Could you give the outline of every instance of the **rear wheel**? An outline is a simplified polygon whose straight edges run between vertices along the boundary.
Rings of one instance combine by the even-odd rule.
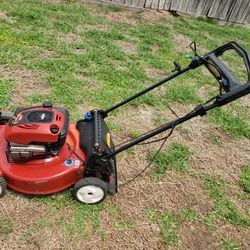
[[[6,182],[4,177],[2,176],[0,176],[0,197],[3,197],[5,195],[6,187]]]
[[[89,204],[96,204],[100,202],[105,199],[106,196],[108,191],[108,187],[107,183],[100,179],[95,177],[87,177],[85,178],[80,180],[75,184],[74,189],[74,195],[75,199],[82,203]]]

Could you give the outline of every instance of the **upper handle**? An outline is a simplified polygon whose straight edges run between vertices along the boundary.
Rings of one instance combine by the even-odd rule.
[[[203,58],[208,63],[204,63],[208,69],[215,77],[220,83],[225,92],[228,92],[232,90],[236,87],[238,87],[242,85],[233,74],[231,70],[220,60],[220,56],[225,52],[229,50],[234,50],[239,56],[243,58],[246,69],[247,70],[248,80],[245,84],[248,84],[250,81],[250,61],[249,56],[246,50],[241,47],[240,45],[235,42],[230,42],[206,54]]]

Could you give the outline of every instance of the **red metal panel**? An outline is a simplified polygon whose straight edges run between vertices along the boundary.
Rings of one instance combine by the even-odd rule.
[[[84,154],[79,147],[79,133],[73,123],[69,127],[68,135],[66,141],[66,143],[62,148],[58,156],[52,157],[45,159],[34,160],[24,163],[8,163],[5,151],[6,146],[6,142],[4,139],[4,125],[0,125],[0,171],[6,179],[8,187],[20,192],[30,194],[48,194],[61,191],[71,186],[80,179],[84,170],[83,166],[83,162],[86,159]],[[70,159],[72,161],[71,165],[65,163],[65,161]],[[80,159],[77,157],[80,156]]]

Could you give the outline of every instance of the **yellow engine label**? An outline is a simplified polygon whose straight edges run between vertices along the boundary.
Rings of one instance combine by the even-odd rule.
[[[107,146],[108,145],[110,149],[111,146],[111,135],[112,134],[108,133],[106,135]]]

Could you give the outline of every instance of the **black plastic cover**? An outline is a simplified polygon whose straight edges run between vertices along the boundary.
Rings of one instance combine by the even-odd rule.
[[[86,119],[78,121],[76,126],[80,134],[80,147],[86,156],[87,157],[85,165],[86,169],[87,169],[86,174],[92,176],[100,175],[105,181],[109,182],[109,177],[112,176],[113,181],[109,185],[109,192],[113,193],[117,192],[117,185],[116,162],[115,157],[108,159],[105,161],[102,160],[104,156],[111,152],[114,146],[112,140],[111,135],[102,115],[100,111],[94,109],[91,113],[91,119],[86,121]]]

